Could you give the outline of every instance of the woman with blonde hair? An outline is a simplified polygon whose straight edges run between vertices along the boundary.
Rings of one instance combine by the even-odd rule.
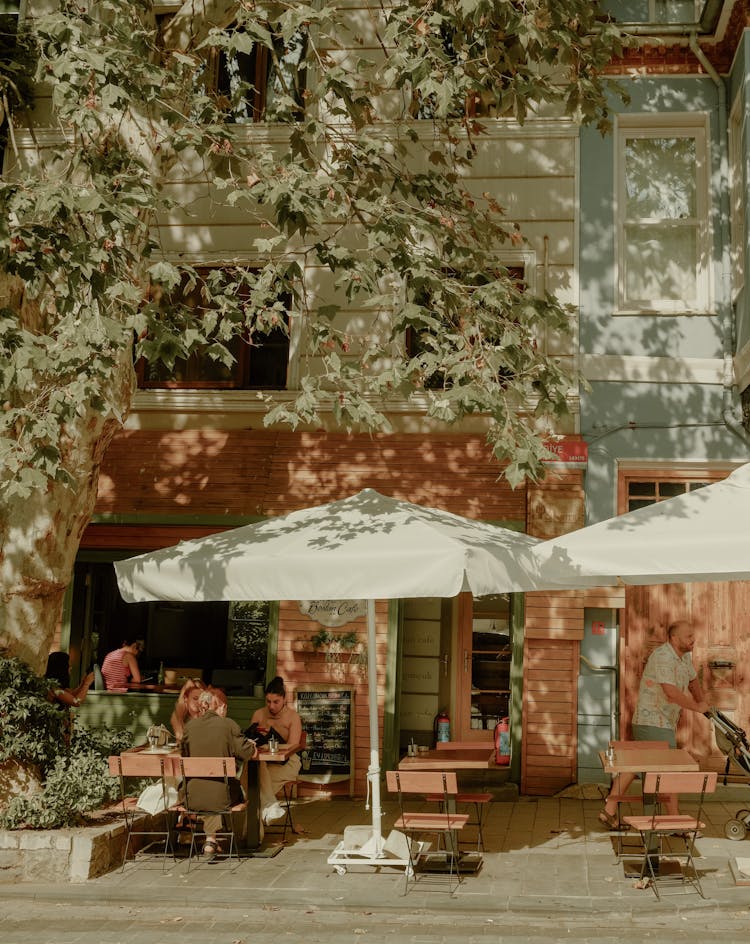
[[[178,741],[183,738],[185,725],[189,719],[199,717],[199,699],[201,692],[206,691],[206,684],[200,679],[188,679],[180,691],[170,719],[170,724]]]

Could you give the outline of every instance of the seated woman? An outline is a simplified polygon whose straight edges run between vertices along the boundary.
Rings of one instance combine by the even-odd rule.
[[[207,686],[201,679],[188,679],[180,691],[174,709],[170,718],[170,724],[178,742],[183,738],[185,724],[192,718],[196,718],[200,715],[199,706],[199,699],[201,692],[206,691]]]
[[[227,702],[225,693],[221,689],[208,688],[198,694],[198,716],[189,720],[185,726],[181,744],[182,756],[199,757],[233,757],[247,761],[256,754],[256,744],[244,736],[236,722],[227,717]],[[226,806],[226,793],[224,781],[219,778],[190,777],[185,787],[191,808],[204,811],[221,810]],[[221,828],[222,816],[218,812],[216,816],[204,816],[205,839],[203,853],[211,860],[220,852],[216,834]],[[240,782],[235,778],[230,781],[230,799],[233,806],[243,800]]]
[[[57,651],[49,654],[44,677],[57,683],[51,687],[48,696],[49,700],[54,702],[65,708],[78,707],[85,699],[94,680],[94,672],[88,673],[77,687],[71,689],[70,684],[69,655],[67,652]]]
[[[286,703],[286,691],[283,678],[277,676],[268,683],[265,690],[265,706],[255,711],[251,719],[251,724],[257,724],[259,732],[265,734],[273,727],[280,738],[286,744],[299,744],[302,736],[302,725],[300,715]],[[285,810],[277,800],[277,796],[286,783],[296,781],[301,765],[299,757],[294,753],[286,762],[260,763],[259,777],[261,810],[263,822],[268,823],[279,818],[285,814]]]
[[[105,656],[101,668],[101,672],[107,690],[122,691],[127,691],[128,681],[141,682],[141,676],[137,658],[144,648],[143,640],[127,637],[120,648],[112,651]]]

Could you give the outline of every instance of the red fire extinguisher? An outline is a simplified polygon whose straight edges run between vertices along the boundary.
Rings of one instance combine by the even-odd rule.
[[[441,710],[435,719],[435,734],[436,742],[450,742],[450,720],[446,710]]]
[[[508,765],[510,761],[511,748],[510,747],[510,739],[509,718],[502,718],[496,725],[494,731],[494,738],[496,761],[496,765]]]

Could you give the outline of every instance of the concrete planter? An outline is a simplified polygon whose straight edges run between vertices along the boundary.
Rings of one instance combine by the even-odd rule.
[[[80,827],[52,830],[0,830],[0,882],[32,882],[81,883],[120,867],[126,840],[126,828],[122,815],[108,812],[101,815],[101,821]],[[160,828],[156,823],[163,821],[163,814],[154,817],[144,814],[138,819],[142,829]],[[138,836],[131,843],[131,849],[138,849]]]

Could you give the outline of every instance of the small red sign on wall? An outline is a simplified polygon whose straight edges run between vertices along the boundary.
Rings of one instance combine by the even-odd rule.
[[[606,635],[606,627],[604,622],[598,621],[592,621],[592,635]]]
[[[571,468],[586,468],[588,457],[588,446],[585,441],[577,439],[562,439],[558,441],[545,441],[545,447],[554,454],[554,458],[542,460],[547,464],[553,466],[559,464]]]

